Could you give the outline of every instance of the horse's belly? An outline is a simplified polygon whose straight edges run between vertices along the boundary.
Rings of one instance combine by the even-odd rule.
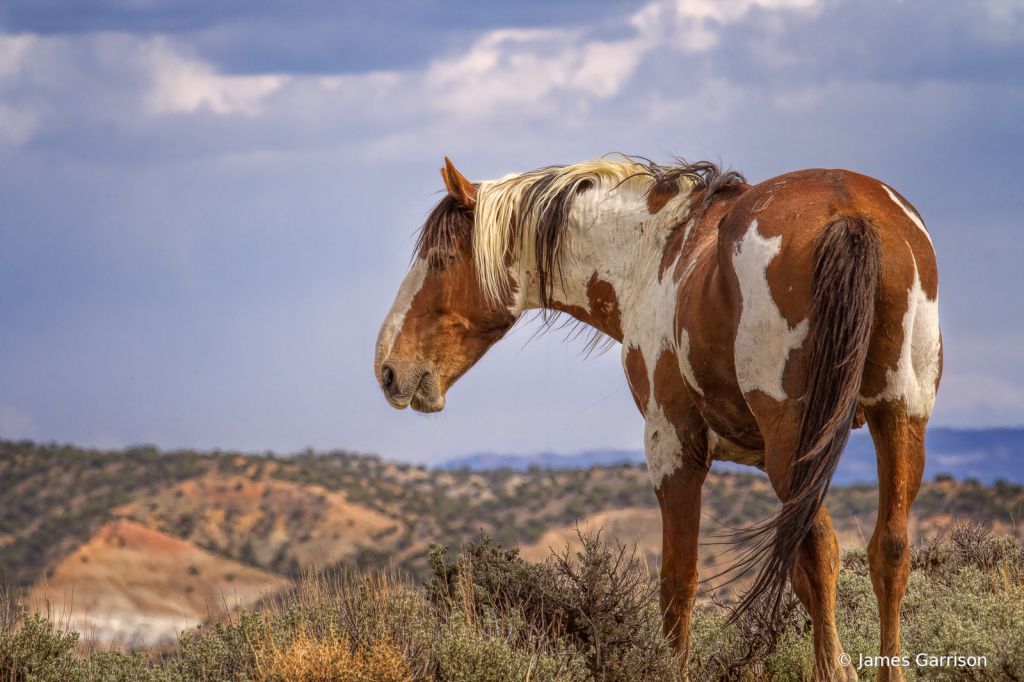
[[[730,462],[752,466],[763,469],[765,464],[765,452],[763,448],[757,449],[751,449],[720,436],[714,431],[709,428],[709,448],[712,459],[716,461]]]

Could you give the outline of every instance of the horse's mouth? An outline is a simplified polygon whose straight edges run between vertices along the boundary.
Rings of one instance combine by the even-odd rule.
[[[393,371],[389,368],[384,370],[383,376],[387,378],[382,383],[382,388],[390,404],[397,409],[404,409],[410,406],[417,412],[430,413],[441,411],[445,404],[445,397],[438,387],[435,373],[426,368],[412,374],[398,388]]]
[[[445,397],[438,388],[436,374],[430,371],[425,371],[420,376],[412,395],[409,403],[413,410],[423,413],[431,413],[441,411],[445,404]]]
[[[410,402],[412,409],[421,413],[432,413],[442,411],[445,405],[445,396],[436,393],[433,395],[425,395],[418,390],[413,396]]]

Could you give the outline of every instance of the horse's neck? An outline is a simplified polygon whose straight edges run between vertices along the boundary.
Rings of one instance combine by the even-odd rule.
[[[674,228],[687,218],[690,206],[688,195],[677,195],[652,215],[645,195],[632,190],[596,189],[582,193],[574,203],[560,262],[560,273],[554,273],[552,298],[561,308],[581,318],[584,310],[590,315],[583,320],[616,338],[631,335],[631,329],[639,326],[648,327],[649,317],[668,315],[668,327],[675,307],[675,285],[672,292],[664,292],[659,276],[668,239]],[[620,320],[618,330],[605,328],[615,316]]]

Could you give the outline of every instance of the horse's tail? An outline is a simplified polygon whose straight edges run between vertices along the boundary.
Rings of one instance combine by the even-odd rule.
[[[810,531],[848,439],[857,407],[859,391],[874,317],[874,304],[881,263],[881,242],[872,224],[866,218],[834,217],[820,233],[816,245],[809,337],[804,346],[807,352],[806,381],[800,425],[781,510],[764,523],[738,534],[740,542],[754,541],[754,547],[743,556],[738,567],[745,569],[765,560],[757,578],[731,619],[736,620],[756,603],[764,600],[773,621],[779,615],[786,584],[795,566],[800,545]]]

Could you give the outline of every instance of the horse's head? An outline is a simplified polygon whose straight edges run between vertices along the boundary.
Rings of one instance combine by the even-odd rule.
[[[375,374],[386,397],[393,407],[403,409],[409,405],[419,412],[436,412],[444,408],[446,390],[509,330],[516,318],[509,306],[492,302],[481,287],[474,262],[472,243],[477,190],[446,158],[446,166],[441,170],[448,192],[428,218],[419,239],[415,261],[402,283],[378,336],[375,355]]]

